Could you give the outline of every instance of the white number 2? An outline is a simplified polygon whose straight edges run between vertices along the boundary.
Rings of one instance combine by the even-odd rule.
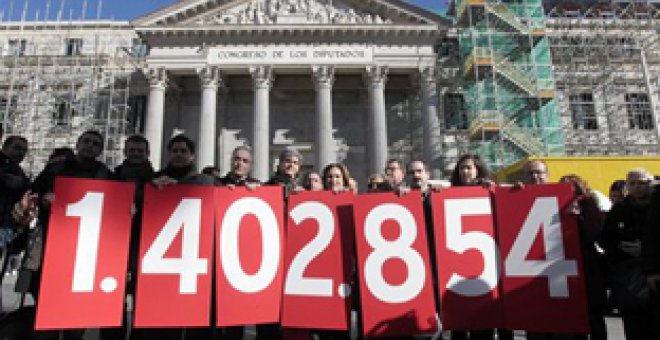
[[[371,210],[366,218],[364,228],[366,241],[374,249],[367,257],[365,264],[365,272],[366,286],[375,297],[384,302],[393,304],[398,303],[404,303],[411,300],[420,294],[424,286],[426,273],[422,257],[412,246],[417,237],[417,224],[411,212],[403,206],[396,204],[382,204]],[[405,281],[397,286],[389,284],[384,277],[383,272],[385,261],[392,258],[397,258],[403,261],[408,269]],[[400,228],[400,235],[396,240],[390,241],[383,238],[382,227],[383,222],[390,219],[396,221]]]
[[[295,221],[295,226],[299,226],[305,219],[315,219],[318,223],[318,232],[315,238],[304,247],[300,251],[294,258],[291,263],[286,279],[285,286],[285,293],[291,295],[319,296],[330,297],[333,295],[333,280],[330,278],[305,278],[303,275],[304,271],[312,260],[326,249],[332,240],[334,233],[334,220],[332,212],[326,205],[318,202],[305,202],[296,206],[290,213],[291,218]]]
[[[146,253],[142,261],[142,272],[148,274],[179,274],[179,294],[197,294],[197,276],[208,272],[207,259],[199,258],[202,201],[198,198],[184,198],[178,205]],[[181,229],[182,231],[182,245],[180,258],[165,258],[165,255]]]
[[[559,216],[558,201],[556,197],[541,197],[536,199],[529,214],[526,219],[520,232],[514,243],[505,263],[505,271],[507,276],[517,277],[544,276],[548,278],[550,296],[564,298],[569,297],[568,276],[574,276],[578,275],[576,260],[565,260],[561,227]],[[545,252],[545,260],[526,260],[539,229],[542,229]]]

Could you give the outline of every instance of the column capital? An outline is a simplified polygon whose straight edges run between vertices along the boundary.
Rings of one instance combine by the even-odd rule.
[[[211,87],[215,88],[219,86],[223,86],[223,82],[221,73],[218,67],[207,66],[196,70],[201,81],[202,87]]]
[[[380,86],[384,86],[387,80],[387,75],[389,71],[388,66],[383,66],[376,65],[372,66],[367,66],[364,73],[365,79],[369,87]]]
[[[315,87],[318,91],[319,88],[332,88],[334,81],[334,67],[330,66],[312,66],[312,77],[315,83]]]
[[[164,88],[167,84],[168,79],[167,72],[164,68],[147,68],[143,69],[143,73],[147,79],[151,87],[160,87]]]
[[[254,88],[266,88],[270,89],[272,85],[273,80],[272,67],[270,66],[252,66],[249,70],[253,80]]]

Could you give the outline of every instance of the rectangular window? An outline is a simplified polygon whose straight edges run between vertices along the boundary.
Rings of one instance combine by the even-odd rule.
[[[71,38],[66,40],[66,55],[69,56],[77,56],[82,55],[83,40],[80,38]]]
[[[53,113],[53,123],[58,126],[67,126],[69,123],[73,114],[73,110],[70,103],[64,100],[60,100],[57,104],[56,109]]]
[[[468,127],[468,121],[464,98],[462,94],[456,93],[445,93],[443,100],[443,106],[445,117],[445,129],[453,129],[466,130]]]
[[[654,129],[654,125],[651,107],[647,93],[626,93],[625,98],[629,125],[629,129],[648,130]]]
[[[571,115],[572,115],[573,129],[582,130],[598,130],[598,125],[592,93],[576,93],[570,95],[569,99]]]
[[[9,50],[8,51],[9,55],[16,56],[24,56],[26,51],[27,45],[27,40],[25,39],[10,39],[8,43]]]

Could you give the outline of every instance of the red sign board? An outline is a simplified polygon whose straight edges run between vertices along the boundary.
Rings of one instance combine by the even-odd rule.
[[[216,216],[216,262],[217,322],[218,326],[229,326],[278,322],[280,318],[283,274],[284,234],[284,203],[282,187],[260,187],[252,191],[244,187],[226,188],[217,188]]]
[[[441,315],[444,329],[455,330],[474,330],[498,327],[503,323],[501,307],[499,301],[499,266],[498,248],[496,242],[490,192],[484,188],[476,186],[449,188],[441,192],[432,194],[432,203],[435,225],[434,229],[439,291],[441,299]]]
[[[131,221],[131,206],[134,194],[134,185],[130,183],[64,178],[57,178],[54,187],[54,200],[52,204],[47,236],[41,286],[37,311],[36,330],[53,329],[121,326]]]
[[[287,243],[285,260],[287,271],[285,277],[283,302],[282,325],[286,327],[345,330],[349,328],[350,322],[352,263],[353,225],[352,214],[342,214],[342,209],[351,209],[354,195],[350,193],[334,194],[328,191],[310,191],[290,195],[289,202]]]
[[[206,326],[210,324],[213,234],[214,187],[183,185],[170,186],[161,190],[149,185],[145,188],[144,209],[141,235],[135,323],[136,327],[163,327]]]
[[[588,333],[588,324],[579,239],[575,216],[566,213],[566,208],[574,196],[570,184],[557,184],[555,185],[528,185],[524,189],[508,188],[500,188],[496,191],[499,241],[502,256],[503,274],[502,284],[507,328],[543,332]]]
[[[400,197],[390,193],[363,195],[354,204],[357,254],[360,285],[360,292],[364,332],[365,336],[397,336],[436,331],[437,326],[428,248],[421,194],[416,191]]]

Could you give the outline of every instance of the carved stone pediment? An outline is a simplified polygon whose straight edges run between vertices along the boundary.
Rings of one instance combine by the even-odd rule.
[[[184,26],[188,27],[203,26],[265,25],[385,25],[391,24],[436,25],[447,26],[451,24],[449,20],[420,8],[398,0],[183,0],[135,20],[132,24],[136,26],[148,27],[159,26]]]
[[[193,22],[199,25],[236,25],[247,24],[251,25],[268,24],[331,24],[335,25],[342,24],[389,24],[393,21],[377,14],[355,9],[342,2],[327,0],[254,0],[234,7],[204,16]]]

